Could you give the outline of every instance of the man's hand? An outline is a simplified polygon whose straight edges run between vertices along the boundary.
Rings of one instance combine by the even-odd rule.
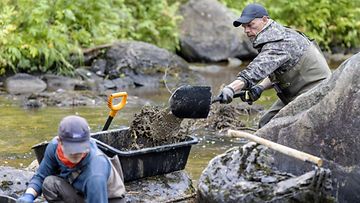
[[[249,96],[250,98],[253,102],[259,99],[261,95],[264,90],[264,87],[260,85],[256,85],[252,87],[249,91]]]
[[[220,100],[219,102],[223,104],[225,103],[226,104],[231,103],[235,92],[231,87],[227,86],[223,88],[218,97]]]
[[[33,203],[35,198],[32,194],[28,193],[26,193],[23,195],[19,198],[18,198],[16,202],[19,203]]]
[[[256,85],[251,88],[252,89],[246,90],[244,90],[239,93],[240,97],[243,102],[247,102],[250,105],[252,105],[253,102],[259,99],[264,89],[265,88],[260,85]]]

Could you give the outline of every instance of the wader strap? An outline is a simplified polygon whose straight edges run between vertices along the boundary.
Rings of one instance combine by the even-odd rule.
[[[99,149],[96,155],[99,156],[104,156],[109,161],[111,170],[110,173],[107,183],[108,198],[110,199],[115,198],[123,199],[125,196],[126,190],[125,192],[124,178],[122,168],[119,157],[116,155],[112,157],[109,157],[101,151]]]
[[[70,174],[67,179],[70,185],[71,184],[72,184],[77,178],[81,173],[82,171],[83,170],[80,169],[76,170],[70,173]]]
[[[272,83],[272,85],[276,92],[279,99],[286,105],[290,102],[284,94],[282,90],[279,86],[278,83]]]

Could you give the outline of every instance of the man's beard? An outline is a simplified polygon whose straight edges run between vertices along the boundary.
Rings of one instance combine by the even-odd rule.
[[[254,43],[256,37],[254,36],[250,37],[248,37],[250,42],[253,43]]]

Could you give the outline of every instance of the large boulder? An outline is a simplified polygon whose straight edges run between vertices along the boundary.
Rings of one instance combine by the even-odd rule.
[[[300,96],[284,108],[266,125],[254,134],[266,138],[278,143],[321,157],[325,162],[325,167],[331,169],[334,185],[333,193],[338,195],[339,202],[360,202],[360,158],[357,153],[360,149],[360,52],[340,65],[338,69],[333,73],[331,78],[325,81],[310,91]],[[275,154],[275,165],[279,169],[288,171],[296,174],[300,174],[309,169],[309,165],[280,154]]]
[[[7,92],[11,94],[17,95],[18,94],[26,94],[39,93],[45,90],[47,86],[45,82],[38,78],[38,77],[23,73],[19,73],[6,79],[4,84]]]
[[[121,42],[113,44],[106,52],[103,57],[100,57],[92,62],[92,71],[103,75],[112,80],[119,78],[124,80],[126,84],[130,80],[137,86],[159,86],[159,81],[162,81],[172,77],[178,77],[179,80],[187,77],[187,72],[189,72],[189,67],[186,61],[180,57],[164,49],[158,47],[154,45],[143,42],[135,41],[128,42]],[[120,84],[118,80],[115,84]],[[164,79],[164,75],[168,77]]]
[[[252,45],[244,33],[242,28],[237,28],[233,27],[232,22],[239,16],[237,16],[227,8],[216,0],[191,0],[180,8],[180,13],[183,17],[183,20],[180,26],[180,55],[188,61],[215,62],[226,60],[229,58],[237,57],[241,59],[252,57],[257,53],[252,47]]]
[[[331,182],[328,177],[329,171],[323,170],[322,172],[310,171],[300,176],[295,176],[289,173],[278,171],[271,167],[272,159],[268,154],[266,148],[253,142],[251,142],[241,147],[237,147],[230,149],[223,154],[219,155],[210,161],[207,167],[200,176],[198,187],[198,202],[215,203],[246,202],[244,203],[255,202],[281,203],[300,202],[306,203],[309,202],[329,202],[333,201],[333,197],[328,193]]]

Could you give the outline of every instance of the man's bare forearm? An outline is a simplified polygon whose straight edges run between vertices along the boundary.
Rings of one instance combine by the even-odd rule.
[[[235,92],[235,93],[240,91],[241,90],[242,90],[245,85],[245,83],[241,80],[234,80],[233,82],[228,85],[227,86],[231,87]]]
[[[261,85],[264,89],[265,90],[272,88],[272,83],[268,77],[264,79],[264,80],[259,83],[259,85]]]

